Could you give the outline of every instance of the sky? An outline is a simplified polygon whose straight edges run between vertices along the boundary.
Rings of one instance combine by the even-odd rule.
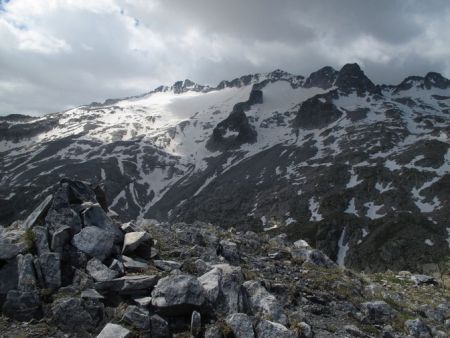
[[[63,110],[90,102],[145,93],[163,84],[169,85],[176,81],[188,78],[198,83],[215,85],[223,79],[231,79],[245,74],[267,72],[278,68],[305,76],[328,64],[338,69],[346,63],[357,62],[375,83],[397,84],[408,75],[424,75],[430,71],[437,71],[450,78],[450,1],[444,0],[244,0],[0,0],[0,115],[15,113],[35,115]]]

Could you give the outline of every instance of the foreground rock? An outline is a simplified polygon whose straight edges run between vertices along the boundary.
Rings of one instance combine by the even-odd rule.
[[[131,337],[131,331],[117,324],[109,323],[102,329],[102,330],[97,337],[98,338],[127,338]]]

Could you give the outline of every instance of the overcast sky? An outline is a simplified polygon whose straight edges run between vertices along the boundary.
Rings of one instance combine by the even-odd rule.
[[[94,101],[143,93],[163,84],[170,84],[177,80],[188,78],[199,83],[216,85],[221,79],[229,79],[249,73],[266,72],[279,68],[297,74],[306,75],[328,64],[337,68],[348,62],[358,62],[375,83],[398,83],[408,75],[423,75],[430,71],[437,71],[450,78],[450,1],[442,0],[206,0],[0,0],[0,115],[11,113],[38,114],[57,111]]]

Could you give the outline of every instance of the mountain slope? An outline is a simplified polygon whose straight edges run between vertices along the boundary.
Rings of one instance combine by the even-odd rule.
[[[338,71],[327,66],[306,78],[277,70],[271,73],[249,75],[230,81],[223,81],[216,87],[202,86],[188,80],[178,82],[170,87],[160,87],[145,95],[93,104],[39,118],[2,118],[0,129],[1,173],[0,196],[2,207],[0,222],[5,224],[26,214],[50,192],[52,185],[64,177],[107,183],[110,208],[123,220],[152,218],[174,221],[210,221],[221,226],[260,231],[286,232],[294,238],[305,238],[332,258],[355,268],[375,270],[392,269],[434,269],[430,264],[449,254],[450,183],[450,82],[439,74],[430,72],[424,77],[409,77],[396,86],[375,85],[356,64],[348,64]]]

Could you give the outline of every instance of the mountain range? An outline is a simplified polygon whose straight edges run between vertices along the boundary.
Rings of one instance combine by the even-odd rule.
[[[110,216],[122,221],[152,219],[175,222],[205,221],[224,228],[286,234],[292,239],[304,239],[341,265],[361,270],[376,271],[408,269],[423,272],[435,271],[439,262],[450,254],[450,80],[437,73],[408,77],[397,85],[375,85],[356,64],[347,64],[339,70],[327,66],[305,77],[278,70],[265,74],[254,74],[219,83],[216,87],[201,85],[189,80],[179,81],[170,86],[162,86],[142,95],[120,99],[112,99],[38,117],[15,115],[0,117],[0,225],[7,226],[16,219],[23,219],[52,193],[61,179],[67,178],[105,185]]]

